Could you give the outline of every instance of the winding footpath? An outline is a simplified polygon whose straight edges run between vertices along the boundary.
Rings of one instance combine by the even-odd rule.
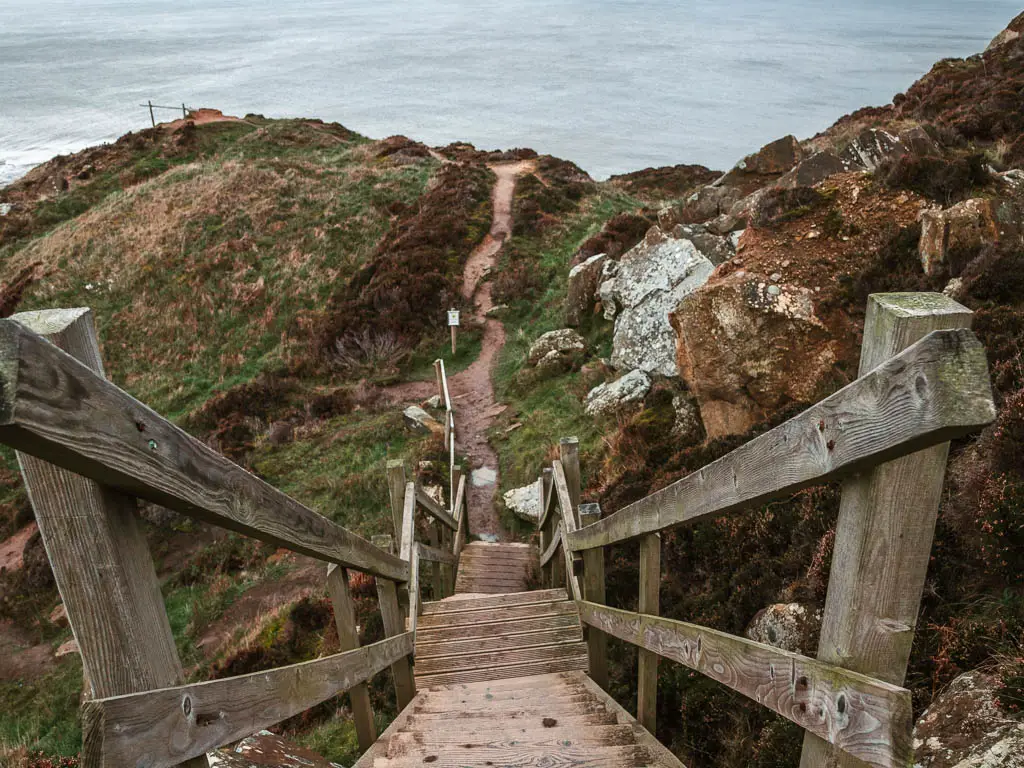
[[[487,438],[487,433],[496,418],[506,407],[496,401],[492,375],[499,353],[505,342],[505,332],[502,322],[486,314],[493,306],[491,282],[483,280],[488,270],[494,266],[504,243],[512,231],[512,204],[516,181],[519,176],[534,171],[534,161],[522,161],[488,166],[498,176],[492,195],[493,219],[490,231],[469,257],[465,268],[462,292],[465,299],[473,304],[472,320],[482,323],[484,330],[480,355],[467,369],[452,377],[449,382],[456,418],[456,450],[468,458],[469,466],[468,502],[470,530],[475,534],[492,534],[499,540],[506,538],[493,503],[498,481],[499,465],[497,455]]]

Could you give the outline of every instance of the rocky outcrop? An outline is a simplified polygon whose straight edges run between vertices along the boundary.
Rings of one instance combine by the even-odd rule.
[[[841,159],[852,166],[874,171],[885,160],[894,156],[907,153],[908,148],[898,137],[883,130],[877,129],[866,129],[858,137],[846,147],[840,155]]]
[[[857,170],[863,170],[862,166],[843,158],[829,151],[821,151],[810,156],[778,180],[777,185],[785,188],[810,187],[815,185],[836,174]]]
[[[651,380],[647,374],[640,370],[633,370],[614,382],[604,383],[592,389],[587,396],[585,409],[588,414],[597,417],[608,417],[639,406],[651,388]]]
[[[601,285],[600,292],[606,315],[613,311],[616,317],[613,341],[612,365],[621,370],[639,369],[648,373],[673,376],[678,374],[675,356],[675,339],[667,315],[686,297],[706,282],[715,267],[689,240],[668,237],[658,227],[654,227],[642,242],[622,257],[614,277]]]
[[[690,398],[683,394],[675,394],[672,400],[672,406],[675,413],[675,418],[671,434],[680,444],[697,443],[701,438],[703,429],[698,408]]]
[[[701,416],[709,438],[745,432],[758,421],[788,401],[811,401],[819,382],[837,361],[836,344],[815,311],[812,290],[795,285],[783,284],[741,270],[711,283],[682,303],[670,318],[679,340],[677,349],[680,374],[699,399]]]
[[[985,244],[998,240],[999,234],[991,201],[984,199],[969,199],[947,209],[937,208],[927,209],[921,212],[921,236],[918,250],[925,274],[934,275],[949,269],[955,275],[964,264],[952,263],[957,255],[974,253]]]
[[[677,225],[672,231],[672,236],[678,239],[688,239],[715,267],[732,258],[735,253],[735,246],[731,237],[727,234],[714,234],[708,226],[696,224],[694,225]]]
[[[586,348],[586,343],[583,337],[574,330],[567,328],[548,332],[539,337],[530,347],[527,360],[530,365],[537,366],[544,361],[546,365],[554,358],[568,357],[575,353],[583,352]]]
[[[938,695],[916,724],[914,731],[915,768],[1024,768],[1024,723],[1010,718],[1000,707],[996,697],[999,681],[995,675],[976,670],[962,675],[954,680],[947,689]]]
[[[768,606],[757,613],[745,630],[745,634],[749,639],[795,653],[806,653],[814,649],[821,622],[820,612],[815,613],[798,603],[782,603]]]
[[[1006,45],[1020,39],[1024,31],[1024,13],[1021,13],[1001,32],[992,40],[986,49],[987,52]]]
[[[536,483],[532,483],[526,486],[510,490],[503,494],[503,500],[507,509],[521,519],[535,524],[539,521],[540,507],[539,489]]]
[[[737,164],[736,169],[744,172],[762,175],[768,175],[784,173],[795,167],[802,157],[802,151],[799,143],[795,136],[790,135],[773,141],[761,148],[758,152],[748,156]]]
[[[585,317],[593,312],[604,264],[608,257],[604,254],[598,254],[573,267],[569,273],[566,302],[566,323],[570,326],[579,326]]]

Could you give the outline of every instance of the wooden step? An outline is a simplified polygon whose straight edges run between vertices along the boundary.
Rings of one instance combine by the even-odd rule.
[[[585,684],[576,673],[555,673],[511,679],[460,684],[456,684],[436,689],[471,694],[525,689],[534,690],[546,689],[551,690],[567,686],[578,687]]]
[[[617,725],[618,720],[613,712],[603,711],[581,714],[559,714],[555,717],[548,715],[517,710],[500,710],[501,721],[511,728],[523,727],[527,730],[545,727],[551,727]],[[406,730],[429,730],[436,732],[466,733],[468,728],[474,728],[478,719],[487,723],[494,713],[490,711],[473,714],[452,712],[411,714],[406,718]]]
[[[508,748],[485,748],[453,751],[426,747],[421,747],[398,758],[379,758],[374,761],[374,768],[424,768],[424,764],[429,764],[431,768],[533,768],[537,766],[570,766],[574,768],[630,768],[644,765],[647,759],[646,750],[637,746],[595,747],[555,747],[519,745]]]
[[[420,625],[417,630],[417,643],[430,643],[477,638],[495,637],[537,631],[580,626],[579,616],[571,612],[505,622],[500,621],[467,625],[459,625],[435,628],[425,628]]]
[[[493,596],[474,598],[463,598],[455,597],[440,601],[424,603],[422,607],[421,616],[443,613],[459,612],[469,610],[478,610],[509,607],[515,605],[523,605],[539,603],[563,601],[568,600],[568,596],[564,589],[552,589],[526,592],[508,593]]]
[[[633,729],[626,725],[611,725],[582,728],[564,726],[558,727],[533,726],[529,728],[512,726],[499,718],[482,721],[490,727],[484,728],[465,728],[463,732],[428,730],[420,732],[407,732],[396,734],[390,741],[387,752],[389,758],[401,757],[424,747],[455,745],[464,749],[511,748],[525,743],[533,747],[563,748],[584,746],[595,747],[634,745]]]
[[[581,655],[558,659],[498,666],[486,669],[459,671],[423,676],[422,680],[417,676],[417,685],[428,686],[432,685],[516,677],[574,670],[585,671],[589,669],[588,658],[585,647]]]
[[[460,693],[433,689],[424,697],[423,704],[430,706],[449,706],[462,709],[471,708],[501,707],[506,705],[521,706],[536,701],[552,702],[557,703],[563,700],[586,701],[585,697],[591,695],[584,685],[571,685],[564,688],[540,691],[533,691],[522,689],[503,691],[499,690],[492,693]]]
[[[587,644],[580,642],[522,647],[512,650],[492,651],[435,656],[421,659],[417,653],[415,668],[417,676],[426,676],[443,672],[488,668],[505,665],[561,659],[587,653]]]
[[[563,601],[529,605],[513,606],[485,615],[472,611],[436,614],[419,617],[417,631],[466,625],[475,626],[494,623],[506,624],[517,619],[533,619],[569,615],[578,615],[578,611],[574,602]]]
[[[489,638],[480,638],[464,640],[453,640],[433,642],[416,642],[416,657],[417,663],[424,659],[478,652],[513,651],[517,649],[562,643],[582,642],[582,632],[579,627],[572,626],[551,630],[501,635]]]

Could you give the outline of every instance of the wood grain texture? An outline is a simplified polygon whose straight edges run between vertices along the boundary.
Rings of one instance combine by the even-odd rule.
[[[568,590],[574,600],[582,600],[582,591],[574,570],[572,552],[567,545],[577,528],[572,499],[567,484],[565,473],[561,461],[554,461],[553,466],[553,482],[558,499],[558,503],[562,532],[563,546],[560,548],[563,554],[564,568],[564,579],[568,586]]]
[[[457,530],[458,524],[451,514],[440,504],[428,495],[421,486],[416,485],[416,501],[422,508],[438,521],[452,530]]]
[[[400,757],[410,752],[416,752],[421,747],[458,745],[465,749],[492,748],[512,748],[522,744],[528,744],[532,747],[563,748],[567,746],[588,746],[592,747],[632,745],[635,741],[632,729],[624,725],[609,725],[580,729],[568,727],[544,727],[541,723],[532,728],[508,726],[502,727],[501,721],[489,721],[489,728],[473,728],[463,725],[461,732],[429,729],[419,733],[403,733],[391,740],[388,753],[389,757]]]
[[[360,647],[354,606],[349,587],[349,576],[347,570],[332,564],[327,568],[327,591],[332,604],[339,641],[339,645],[342,651],[354,650]],[[376,729],[367,685],[363,682],[353,685],[349,690],[354,722],[360,747],[363,751],[369,749],[376,739]]]
[[[505,678],[512,678],[524,676],[587,669],[587,655],[584,647],[577,655],[559,659],[549,659],[524,663],[495,665],[484,669],[448,672],[431,675],[422,675],[417,678],[420,685],[427,686],[460,682],[490,680]]]
[[[569,497],[571,501],[570,511],[578,529],[580,523],[579,514],[579,507],[581,500],[581,476],[579,458],[579,440],[575,437],[560,438],[559,449],[559,456]]]
[[[412,550],[410,566],[410,578],[408,586],[409,592],[409,629],[415,633],[418,625],[421,601],[419,549],[413,546]]]
[[[799,489],[860,471],[868,467],[973,432],[991,422],[995,414],[984,350],[969,329],[935,331],[901,353],[796,417],[744,445],[698,471],[584,529],[566,535],[569,549],[580,550],[635,538],[710,515],[718,515],[793,493]]]
[[[405,657],[413,650],[413,637],[410,632],[362,648],[312,661],[248,675],[91,701],[83,706],[84,751],[93,765],[114,768],[127,766],[168,767],[244,737],[301,712],[371,677],[399,658]]]
[[[583,590],[584,599],[592,603],[606,604],[605,559],[605,548],[594,548],[583,552],[583,565],[584,569]],[[589,627],[586,632],[586,638],[588,650],[590,677],[603,689],[608,689],[607,636],[596,627]],[[578,506],[581,525],[585,526],[600,519],[602,515],[598,504],[582,504]]]
[[[176,511],[297,552],[367,572],[404,580],[408,569],[405,564],[267,484],[181,430],[71,356],[15,321],[0,319],[0,440],[15,448],[130,495],[138,496]]]
[[[455,556],[449,552],[417,542],[416,546],[419,552],[419,558],[421,562],[440,563],[454,565],[457,561]]]
[[[912,757],[910,726],[913,721],[909,691],[823,662],[692,624],[580,602],[581,620],[614,636],[678,662],[732,688],[830,742],[869,765],[884,768],[905,768]]]
[[[396,546],[396,550],[401,551],[402,532],[405,497],[406,475],[404,461],[393,459],[388,461],[386,470],[389,493],[389,501],[394,527],[394,539]]]
[[[496,651],[489,651],[452,653],[424,658],[417,657],[415,672],[419,678],[439,673],[472,670],[488,670],[501,666],[531,662],[549,661],[579,657],[587,652],[586,645],[581,641],[574,642],[560,642],[548,645],[533,645]]]
[[[423,605],[422,616],[443,613],[462,613],[468,611],[485,611],[519,605],[564,601],[569,598],[564,590],[535,590],[535,591],[469,599],[458,599],[427,603]]]
[[[493,766],[504,768],[547,768],[564,766],[574,768],[630,768],[641,765],[646,754],[642,748],[636,746],[600,747],[564,747],[555,752],[549,747],[521,745],[516,747],[501,749],[476,749],[469,751],[423,750],[398,758],[379,758],[374,761],[374,768],[421,768],[427,762],[433,768],[489,768]],[[425,761],[426,757],[435,757],[431,761]]]
[[[392,581],[377,577],[376,582],[379,603],[385,634],[390,638],[405,634],[405,620],[398,601],[397,585]],[[394,661],[391,667],[397,702],[399,710],[403,709],[416,697],[416,688],[409,657],[405,656]]]
[[[137,521],[136,500],[32,456],[18,453],[18,461],[60,594],[82,656],[87,697],[96,698],[132,693],[179,684],[184,677],[146,540]],[[103,377],[103,366],[91,311],[85,308],[23,312],[11,318],[44,337]],[[190,768],[206,768],[205,756],[182,763]]]
[[[466,503],[466,485],[467,479],[465,475],[461,475],[459,479],[455,500],[455,508],[458,512],[458,527],[454,544],[454,552],[457,557],[461,559],[469,532],[468,529],[468,511]]]
[[[943,443],[883,464],[844,482],[817,658],[900,686],[904,681],[929,562],[950,444]],[[969,327],[972,315],[966,308],[942,294],[882,294],[869,297],[859,372],[862,376],[935,330]],[[855,767],[856,761],[810,733],[805,738],[801,765],[805,768],[824,766]]]
[[[527,632],[562,628],[576,625],[579,619],[572,613],[564,613],[544,617],[513,620],[506,622],[493,622],[431,629],[420,626],[417,632],[417,642],[439,642],[447,640],[454,640],[495,637],[518,632]]]
[[[450,640],[446,642],[424,642],[417,636],[416,652],[417,664],[424,659],[439,656],[512,650],[543,645],[582,641],[582,633],[577,625],[563,628],[529,633],[507,633],[488,638],[480,638],[461,640]]]
[[[644,535],[640,540],[639,575],[639,613],[649,615],[660,615],[661,553],[661,533]],[[651,733],[656,733],[658,654],[640,647],[638,654],[638,692],[637,719],[641,726]]]
[[[555,533],[551,540],[540,557],[540,563],[541,567],[546,566],[551,559],[559,552],[559,549],[562,545],[562,527],[560,523],[555,529]]]
[[[468,626],[477,627],[493,623],[504,624],[519,619],[535,619],[556,616],[576,614],[576,608],[572,601],[565,600],[557,602],[510,606],[492,612],[486,619],[475,612],[469,611],[454,613],[433,614],[421,616],[419,627],[425,630],[446,627]]]

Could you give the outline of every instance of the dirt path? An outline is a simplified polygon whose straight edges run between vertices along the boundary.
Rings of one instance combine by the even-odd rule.
[[[459,453],[467,456],[471,473],[468,488],[468,502],[470,529],[475,534],[494,534],[500,539],[506,538],[493,503],[498,481],[498,458],[487,439],[487,432],[496,417],[506,407],[496,402],[492,378],[492,373],[498,354],[505,342],[505,331],[501,322],[485,315],[493,307],[491,282],[481,282],[488,268],[493,267],[504,242],[512,233],[512,202],[516,178],[534,169],[534,161],[489,165],[498,178],[492,194],[493,218],[490,232],[469,257],[464,273],[463,296],[473,302],[473,319],[484,324],[481,354],[467,369],[451,378],[449,385],[456,417],[456,445]]]

